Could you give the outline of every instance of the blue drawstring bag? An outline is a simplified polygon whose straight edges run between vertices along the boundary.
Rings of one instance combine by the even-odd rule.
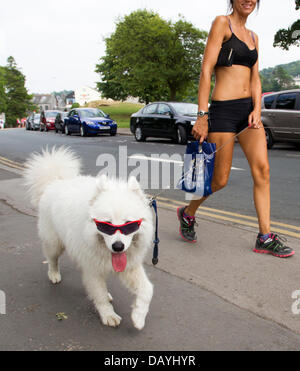
[[[206,197],[212,194],[211,186],[214,168],[216,148],[216,144],[212,143],[203,142],[201,146],[198,141],[188,142],[184,159],[183,174],[178,183],[177,188],[182,190],[185,192],[194,194],[201,197]]]

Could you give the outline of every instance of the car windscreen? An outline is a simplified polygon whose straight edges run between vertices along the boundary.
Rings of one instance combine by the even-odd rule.
[[[80,111],[80,114],[82,118],[86,118],[101,117],[106,117],[106,116],[103,111],[102,111],[98,109],[92,109],[88,110],[84,110]]]
[[[49,112],[45,112],[45,117],[48,118],[52,117],[56,117],[56,115],[60,112],[56,111],[47,111]]]
[[[198,109],[198,105],[190,103],[172,103],[172,105],[178,115],[187,116],[197,116]]]
[[[35,114],[34,116],[34,120],[36,120],[40,119],[40,114]]]

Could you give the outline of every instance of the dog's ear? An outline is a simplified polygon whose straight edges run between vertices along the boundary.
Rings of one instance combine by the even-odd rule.
[[[101,193],[101,192],[109,189],[109,182],[108,178],[106,174],[103,174],[95,178],[96,180],[96,186],[94,195],[89,202],[90,206],[93,206],[98,197]],[[93,220],[93,217],[92,218]]]
[[[132,176],[131,175],[128,181],[128,188],[133,191],[143,200],[147,199],[146,198],[144,193],[140,186],[139,182],[137,181],[136,177]]]
[[[106,174],[103,174],[97,178],[96,182],[98,190],[107,190],[109,187],[108,182],[108,178]]]

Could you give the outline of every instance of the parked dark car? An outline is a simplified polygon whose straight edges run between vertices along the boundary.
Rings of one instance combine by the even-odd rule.
[[[117,131],[117,123],[113,120],[101,110],[96,108],[77,108],[70,111],[67,117],[64,121],[65,129],[65,134],[69,135],[73,133],[79,133],[82,137],[90,134],[94,135],[107,133],[112,136],[116,135]]]
[[[156,102],[147,105],[136,113],[131,116],[130,125],[130,131],[134,134],[137,141],[145,141],[148,137],[169,138],[180,144],[186,144],[188,139],[193,139],[191,132],[192,128],[196,121],[197,117],[198,105],[190,103],[172,102]]]
[[[54,122],[55,124],[55,119],[58,113],[62,111],[54,110],[47,110],[41,112],[40,125],[40,131],[46,131],[53,130],[55,129]]]
[[[291,142],[300,145],[300,89],[291,90],[278,92],[266,95],[262,97],[262,122],[264,125],[266,133],[267,143],[269,149],[273,147],[274,143],[279,142]]]
[[[67,117],[68,113],[69,112],[59,112],[56,116],[54,126],[55,124],[55,131],[56,133],[60,132],[64,133],[65,131],[64,119]]]

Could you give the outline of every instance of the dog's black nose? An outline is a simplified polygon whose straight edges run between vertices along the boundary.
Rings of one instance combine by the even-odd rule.
[[[115,242],[112,246],[112,249],[116,252],[120,252],[124,250],[125,245],[120,241]]]

